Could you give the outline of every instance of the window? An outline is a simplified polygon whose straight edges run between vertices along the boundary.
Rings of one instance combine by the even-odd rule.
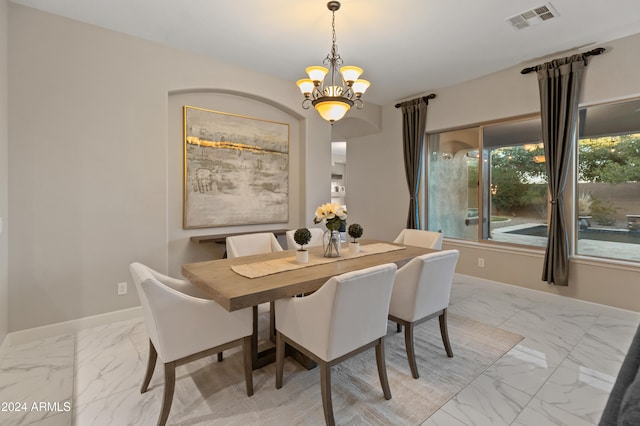
[[[577,226],[577,253],[583,255],[640,261],[640,100],[593,106],[580,110],[576,204]]]
[[[442,231],[445,237],[476,241],[480,240],[543,247],[547,245],[548,191],[540,118],[529,118],[428,135],[423,164],[426,168],[423,178],[424,198],[421,206],[426,214],[427,230]],[[565,201],[574,194],[573,207],[566,211],[569,236],[575,241],[573,254],[633,261],[640,261],[640,99],[580,108],[576,149],[576,167],[568,177],[576,180],[575,188],[569,179],[565,191]],[[573,212],[575,219],[569,219]]]
[[[428,187],[426,197],[428,230],[443,232],[445,237],[477,241],[479,239],[538,246],[546,246],[547,200],[547,189],[544,157],[541,143],[541,121],[537,118],[471,128],[428,135],[424,162],[427,167],[426,179]],[[479,141],[482,133],[482,149]]]
[[[483,158],[485,169],[483,179],[483,222],[482,239],[536,246],[546,246],[547,236],[547,184],[540,118],[536,118],[483,127]]]
[[[452,131],[429,135],[427,139],[427,147],[424,151],[426,159],[422,163],[427,165],[426,179],[428,183],[427,200],[427,222],[429,230],[443,232],[444,236],[461,239],[478,240],[478,171],[479,127],[467,129]]]

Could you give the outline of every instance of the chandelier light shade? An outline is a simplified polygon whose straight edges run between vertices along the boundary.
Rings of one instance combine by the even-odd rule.
[[[308,109],[310,105],[314,106],[322,118],[332,123],[343,118],[353,105],[360,110],[364,106],[361,97],[370,85],[370,82],[359,78],[363,72],[362,68],[355,66],[343,66],[343,60],[337,52],[335,25],[335,13],[340,7],[340,2],[336,1],[327,2],[327,7],[332,13],[332,44],[331,51],[323,61],[324,66],[310,66],[306,68],[307,78],[298,80],[297,85],[305,98],[302,104],[303,108]]]

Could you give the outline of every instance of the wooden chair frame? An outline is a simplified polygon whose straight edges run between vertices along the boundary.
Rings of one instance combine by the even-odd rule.
[[[221,355],[222,351],[226,350],[239,345],[243,345],[243,358],[245,374],[245,381],[247,396],[253,396],[252,360],[251,349],[251,336],[247,336],[242,338],[202,351],[168,363],[164,363],[164,372],[165,376],[164,389],[164,393],[161,411],[158,421],[158,426],[163,426],[166,424],[171,408],[175,387],[175,368],[207,356],[218,354],[218,360],[222,360]],[[148,389],[149,384],[154,372],[157,358],[157,351],[151,340],[149,340],[149,354],[146,372],[141,389],[141,393],[145,393]]]
[[[391,315],[388,318],[392,321],[397,323],[397,331],[401,333],[403,325],[405,328],[405,343],[408,361],[413,378],[418,380],[419,376],[415,357],[414,342],[414,326],[420,324],[437,316],[439,317],[440,328],[442,340],[448,357],[453,357],[453,354],[448,334],[447,319],[447,307],[441,311],[436,312],[428,316],[413,322],[403,320]]]
[[[321,383],[321,390],[324,414],[326,424],[331,426],[335,425],[331,394],[331,367],[344,361],[373,347],[375,347],[376,358],[378,373],[385,399],[390,400],[392,396],[390,390],[386,368],[384,345],[384,337],[375,340],[333,360],[326,362],[305,348],[278,331],[276,334],[276,388],[281,389],[283,382],[283,372],[284,366],[285,344],[292,346],[300,352],[314,361],[320,366]]]

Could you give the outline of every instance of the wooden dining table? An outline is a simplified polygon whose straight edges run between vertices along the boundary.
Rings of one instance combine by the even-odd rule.
[[[195,285],[202,289],[214,300],[229,311],[233,311],[246,308],[253,308],[254,316],[252,343],[252,353],[253,369],[259,368],[275,360],[275,355],[272,348],[266,351],[258,352],[258,336],[257,305],[267,302],[272,302],[272,324],[274,324],[273,302],[278,299],[311,293],[317,290],[331,277],[353,271],[388,263],[395,263],[399,268],[414,257],[433,252],[433,249],[391,243],[373,240],[360,240],[361,252],[358,256],[350,253],[348,244],[344,245],[341,257],[327,263],[302,267],[253,278],[249,278],[234,271],[232,267],[255,264],[278,259],[285,261],[295,257],[295,250],[291,250],[229,259],[219,259],[182,265],[182,275]],[[366,255],[367,245],[380,245],[379,243],[395,246],[401,249]],[[314,258],[322,257],[322,247],[313,247],[308,249],[311,264]]]

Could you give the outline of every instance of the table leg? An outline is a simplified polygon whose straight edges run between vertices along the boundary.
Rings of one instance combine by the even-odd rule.
[[[260,351],[258,349],[258,306],[253,306],[253,333],[251,337],[251,344],[252,366],[253,370],[261,368],[271,363],[275,362],[275,358],[276,352],[275,347],[270,348]],[[290,356],[308,370],[316,367],[316,363],[289,345],[285,345],[286,349],[285,355]],[[275,339],[275,311],[273,307],[274,303],[271,303],[270,322],[270,339]]]
[[[262,351],[258,351],[258,307],[253,305],[253,333],[251,337],[251,343],[252,365],[253,370],[261,368],[271,363],[275,362],[275,347],[267,349]]]

